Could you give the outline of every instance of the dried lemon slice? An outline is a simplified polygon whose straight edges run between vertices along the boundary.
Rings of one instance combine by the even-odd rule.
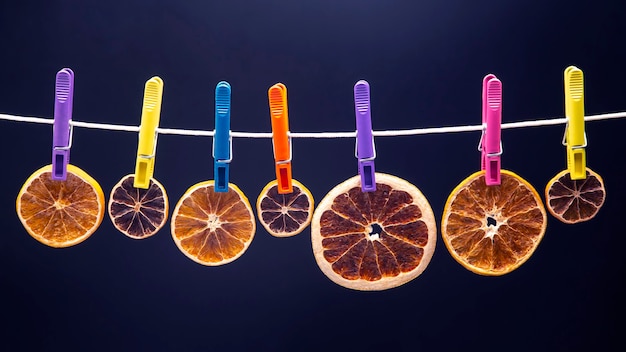
[[[311,226],[312,246],[317,263],[324,274],[334,282],[344,287],[357,290],[383,290],[399,286],[413,279],[422,273],[430,262],[436,243],[436,223],[431,207],[419,189],[405,180],[388,174],[376,173],[376,192],[362,192],[360,177],[355,176],[338,185],[327,194],[315,210]]]

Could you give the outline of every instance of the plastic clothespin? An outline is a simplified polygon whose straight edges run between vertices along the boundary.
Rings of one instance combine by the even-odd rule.
[[[583,71],[574,66],[569,66],[564,72],[565,104],[565,112],[567,123],[563,143],[566,147],[568,171],[572,180],[579,180],[586,179],[586,154],[585,149],[587,145],[584,122],[584,90]]]
[[[150,181],[153,176],[154,170],[156,148],[157,136],[157,128],[159,124],[162,100],[163,88],[163,80],[159,77],[155,76],[148,80],[145,85],[144,95],[140,128],[137,154],[135,170],[134,187],[145,189],[149,188]]]
[[[502,103],[502,83],[495,75],[489,74],[483,80],[482,112],[483,132],[479,148],[481,152],[481,169],[486,171],[485,179],[487,185],[500,185],[501,181],[500,177],[502,148],[501,135]]]
[[[292,156],[292,146],[289,134],[287,96],[287,90],[285,85],[281,83],[277,83],[268,89],[268,93],[272,131],[272,137],[276,176],[279,194],[293,193],[291,164]]]
[[[358,161],[358,168],[361,179],[361,188],[363,192],[372,192],[376,190],[375,172],[374,161],[376,156],[372,131],[370,100],[370,88],[368,82],[364,80],[359,80],[354,87],[354,94],[356,121],[356,146],[355,155]]]
[[[72,138],[72,128],[70,125],[72,118],[73,96],[74,90],[74,74],[72,70],[68,68],[64,68],[56,73],[55,92],[55,100],[53,130],[52,165],[52,180],[66,180],[67,172],[67,165],[69,161]]]
[[[232,144],[230,128],[231,92],[231,86],[227,81],[222,81],[217,84],[215,92],[215,128],[213,142],[214,173],[215,183],[215,192],[227,192],[229,181],[229,164],[232,160]]]

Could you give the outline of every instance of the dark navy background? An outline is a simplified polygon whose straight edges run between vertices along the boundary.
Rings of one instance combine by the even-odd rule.
[[[75,71],[74,120],[138,126],[145,81],[156,74],[165,80],[161,127],[213,130],[214,86],[222,79],[232,84],[232,129],[236,131],[270,132],[266,89],[281,81],[288,87],[290,127],[293,132],[353,131],[355,127],[352,88],[357,79],[367,79],[371,86],[373,127],[377,130],[480,124],[482,77],[492,72],[503,81],[504,122],[563,117],[563,69],[572,64],[584,70],[587,115],[626,110],[625,14],[617,1],[334,1],[123,1],[3,1],[0,7],[0,113],[52,118],[55,73],[66,66]],[[52,126],[0,120],[2,163],[0,194],[1,214],[0,279],[2,303],[0,345],[1,350],[65,350],[69,351],[132,350],[200,351],[205,350],[342,350],[414,351],[479,350],[490,351],[623,350],[625,241],[626,161],[623,137],[626,119],[588,122],[588,165],[604,177],[609,198],[595,219],[585,223],[567,226],[550,217],[544,239],[528,263],[504,277],[481,277],[466,270],[453,260],[440,239],[430,265],[420,277],[400,287],[382,292],[358,292],[335,285],[320,272],[312,254],[309,229],[294,238],[273,238],[259,226],[249,250],[237,261],[221,267],[203,267],[186,258],[174,245],[168,225],[153,237],[139,242],[117,233],[107,216],[94,236],[76,247],[55,250],[38,243],[24,231],[15,213],[15,198],[22,184],[35,169],[50,163]],[[479,167],[478,132],[452,134],[377,138],[376,170],[399,176],[418,186],[430,202],[439,224],[448,192]],[[565,151],[561,144],[564,125],[503,131],[503,166],[529,180],[542,196],[546,182],[565,167]],[[99,181],[107,197],[117,180],[134,170],[137,134],[79,128],[75,130],[71,161]],[[154,176],[167,188],[171,209],[189,186],[212,177],[211,138],[160,135]],[[320,200],[332,187],[356,173],[353,139],[320,140],[295,139],[293,173]],[[263,186],[275,176],[270,139],[235,139],[230,181],[238,185],[254,204]]]

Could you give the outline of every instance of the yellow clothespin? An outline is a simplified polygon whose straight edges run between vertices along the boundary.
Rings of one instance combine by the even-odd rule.
[[[135,171],[134,188],[140,188],[147,189],[154,172],[154,168],[156,148],[157,134],[156,130],[159,124],[162,100],[163,88],[163,80],[156,76],[150,79],[146,82],[145,86],[140,129]]]
[[[564,72],[565,104],[565,113],[567,120],[566,128],[563,143],[566,146],[568,171],[572,180],[586,179],[586,156],[585,149],[587,142],[584,126],[584,94],[583,71],[574,66],[569,66]]]

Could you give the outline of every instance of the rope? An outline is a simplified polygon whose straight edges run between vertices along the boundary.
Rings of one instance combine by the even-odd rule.
[[[410,129],[402,130],[393,130],[373,131],[373,135],[378,137],[399,136],[407,136],[429,134],[452,133],[475,131],[482,131],[483,125],[468,125],[466,126],[458,126]],[[532,127],[565,124],[567,120],[565,117],[539,120],[532,120],[508,123],[502,123],[501,128],[506,129]],[[98,123],[84,122],[72,120],[70,124],[76,127],[116,131],[139,132],[139,126],[118,125]],[[290,137],[295,138],[356,138],[356,131],[349,132],[290,132]],[[184,135],[189,136],[213,136],[215,131],[166,128],[160,128],[156,129],[159,134]],[[47,118],[20,116],[5,114],[0,114],[0,120],[45,124],[53,124],[53,119]],[[626,112],[617,112],[586,116],[584,121],[593,121],[622,118],[626,118]],[[243,138],[271,138],[273,133],[255,132],[243,132],[231,131],[232,137]]]

